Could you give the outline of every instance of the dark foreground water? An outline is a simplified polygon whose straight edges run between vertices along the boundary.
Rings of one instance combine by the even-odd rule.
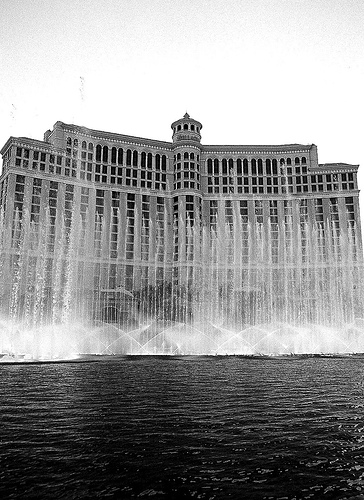
[[[364,357],[326,358],[247,359],[236,357],[157,358],[149,357],[119,357],[88,363],[28,365],[0,365],[0,498],[166,498],[235,499],[292,498],[364,498]]]

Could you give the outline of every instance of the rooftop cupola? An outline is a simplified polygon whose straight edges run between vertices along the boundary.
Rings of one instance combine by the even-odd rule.
[[[187,111],[184,116],[180,119],[172,123],[171,127],[173,131],[172,139],[174,144],[177,143],[186,143],[184,142],[200,143],[201,139],[201,135],[200,132],[202,128],[202,124],[199,122],[191,118]]]

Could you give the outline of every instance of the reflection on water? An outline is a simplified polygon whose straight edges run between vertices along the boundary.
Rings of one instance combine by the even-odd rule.
[[[364,358],[359,356],[336,358],[270,358],[264,359],[229,357],[135,357],[102,358],[92,363],[28,365],[1,365],[0,413],[2,425],[0,456],[0,494],[2,498],[197,498],[249,498],[362,498],[364,490],[364,464],[362,459],[364,448]]]

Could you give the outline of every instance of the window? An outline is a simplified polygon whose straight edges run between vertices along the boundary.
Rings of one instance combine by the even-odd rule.
[[[257,173],[256,164],[256,160],[254,159],[251,160],[251,165],[252,175],[256,175]]]
[[[227,175],[227,160],[224,158],[222,161],[222,173],[223,175]]]
[[[152,169],[152,154],[150,153],[148,153],[147,158],[147,167],[148,169]]]
[[[105,146],[103,148],[103,162],[106,163],[108,162],[108,148],[109,147]]]
[[[121,165],[123,164],[123,150],[124,149],[120,148],[118,150],[118,164]]]
[[[127,166],[131,166],[132,154],[131,150],[129,149],[128,148],[126,155],[126,164]]]
[[[96,160],[97,162],[101,162],[101,145],[97,145],[96,148]]]
[[[237,168],[236,166],[237,171],[237,175],[242,175],[242,162],[240,158],[238,158],[237,161]]]
[[[243,161],[243,175],[247,176],[249,172],[248,169],[248,160],[245,158]]]
[[[214,174],[217,175],[219,174],[219,161],[218,159],[214,159]]]
[[[277,161],[278,160],[274,159],[272,161],[272,169],[273,175],[278,175]]]

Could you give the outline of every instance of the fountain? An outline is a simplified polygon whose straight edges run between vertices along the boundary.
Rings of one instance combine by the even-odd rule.
[[[237,213],[229,222],[217,218],[211,229],[192,221],[178,220],[179,239],[172,256],[167,253],[162,236],[157,237],[157,250],[153,259],[131,260],[126,257],[125,224],[117,209],[112,221],[74,212],[70,220],[58,220],[57,238],[47,215],[45,224],[40,227],[32,222],[26,211],[16,215],[11,228],[5,226],[4,217],[0,216],[0,282],[1,288],[0,361],[19,360],[65,359],[82,354],[99,354],[226,355],[284,355],[306,353],[345,353],[364,352],[363,286],[360,246],[355,227],[340,233],[331,222],[312,225],[308,222],[298,223],[243,224]],[[110,249],[110,224],[116,222],[118,255],[112,255]],[[163,232],[157,221],[153,230],[152,223],[141,225],[141,243],[148,240],[149,231]]]

